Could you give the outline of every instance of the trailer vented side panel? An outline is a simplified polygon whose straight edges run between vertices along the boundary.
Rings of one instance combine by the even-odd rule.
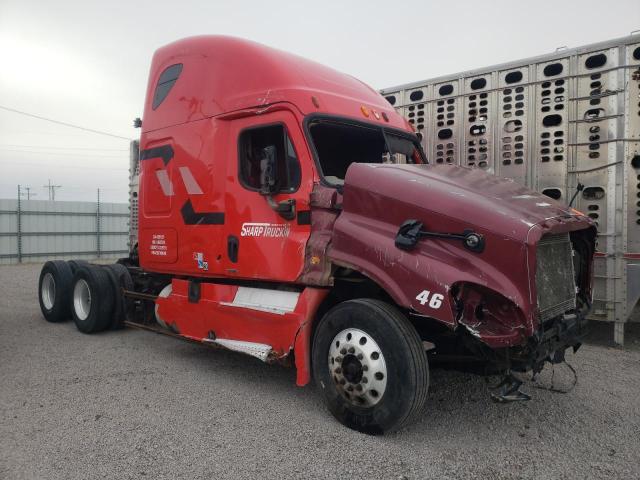
[[[422,140],[430,162],[468,166],[512,179],[568,204],[581,183],[585,188],[577,194],[574,206],[595,220],[599,230],[592,318],[616,322],[615,341],[623,343],[623,322],[639,319],[640,277],[640,35],[632,36],[499,65],[381,90],[389,102],[413,124]]]

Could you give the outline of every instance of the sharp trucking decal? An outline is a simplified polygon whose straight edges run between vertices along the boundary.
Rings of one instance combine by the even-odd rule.
[[[252,237],[275,238],[281,238],[288,237],[290,232],[290,224],[270,223],[242,223],[241,234],[240,232],[241,237]]]

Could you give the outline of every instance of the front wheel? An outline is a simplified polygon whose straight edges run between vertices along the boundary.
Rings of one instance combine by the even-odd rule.
[[[368,434],[377,434],[398,429],[412,422],[421,412],[425,403],[428,389],[428,363],[422,342],[413,326],[396,308],[382,301],[370,299],[360,299],[343,302],[332,309],[321,319],[315,332],[312,351],[313,371],[316,383],[323,393],[329,409],[336,419],[348,427]]]

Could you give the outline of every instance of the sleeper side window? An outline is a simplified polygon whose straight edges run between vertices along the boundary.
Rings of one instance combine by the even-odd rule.
[[[265,159],[270,150],[274,150],[277,164],[277,183],[279,192],[294,192],[299,188],[301,179],[300,164],[294,148],[283,124],[277,124],[247,129],[240,133],[238,150],[239,158],[239,172],[240,182],[248,189],[257,190],[261,189],[261,170],[265,164]]]
[[[154,93],[152,105],[153,110],[157,109],[167,96],[179,77],[183,67],[183,64],[175,64],[166,68],[161,74],[158,80]]]

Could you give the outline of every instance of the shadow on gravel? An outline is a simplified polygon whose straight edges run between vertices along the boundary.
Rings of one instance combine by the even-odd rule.
[[[430,390],[425,411],[417,423],[402,430],[416,440],[431,435],[436,431],[452,440],[466,437],[470,428],[480,433],[493,430],[509,416],[516,416],[531,409],[542,409],[539,401],[552,402],[561,409],[575,400],[572,396],[548,391],[550,387],[562,390],[571,390],[575,378],[566,365],[558,365],[553,368],[549,366],[532,383],[530,374],[519,375],[525,382],[522,389],[533,396],[531,401],[506,404],[497,404],[490,399],[490,386],[499,384],[500,376],[485,376],[441,368],[432,368],[430,372]],[[317,413],[318,407],[324,409],[320,395],[313,382],[301,389],[295,385],[296,369],[277,365],[269,365],[243,354],[190,343],[177,341],[179,345],[172,349],[172,355],[185,360],[199,375],[208,376],[214,371],[217,377],[224,376],[225,383],[233,382],[258,393],[263,392],[270,402],[282,405],[297,404],[298,412]],[[167,345],[158,345],[158,354],[162,354]],[[325,410],[320,412],[330,420],[330,413]],[[390,434],[386,438],[394,438],[397,434]],[[569,353],[570,362],[575,358]],[[455,429],[450,428],[452,424],[457,425]],[[337,428],[343,428],[336,422]],[[281,413],[288,415],[288,410]],[[525,425],[524,419],[520,424]]]

